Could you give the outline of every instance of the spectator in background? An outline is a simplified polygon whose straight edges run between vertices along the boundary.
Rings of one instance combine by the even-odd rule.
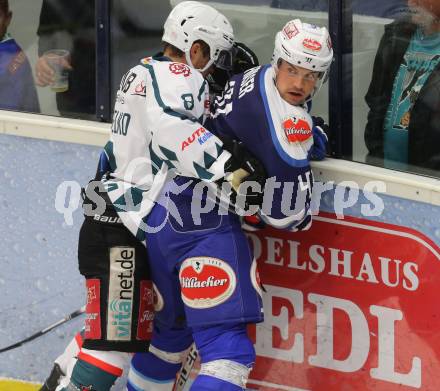
[[[369,1],[361,0],[352,0],[352,5],[353,13],[355,14],[371,16],[394,19],[402,16],[402,14],[407,12],[407,0],[367,0]]]
[[[407,170],[409,164],[415,166],[410,169],[422,173],[434,174],[432,170],[440,170],[440,2],[436,0],[408,0],[409,16],[385,26],[385,32],[382,38],[376,55],[371,83],[365,98],[370,109],[365,132],[365,141],[369,152],[367,159],[369,163],[384,165],[384,167]]]
[[[4,109],[31,112],[40,112],[38,99],[34,84],[31,67],[25,54],[13,38],[6,32],[12,18],[12,13],[9,8],[9,4],[8,0],[0,0],[0,109]]]
[[[95,2],[91,0],[43,0],[38,31],[39,41],[38,51],[39,55],[35,68],[36,81],[38,86],[44,87],[53,83],[54,72],[48,63],[47,58],[44,54],[49,49],[65,49],[71,53],[69,60],[63,63],[69,72],[69,89],[64,92],[56,92],[57,107],[62,116],[88,119],[94,119],[96,110],[95,95],[95,50],[96,46],[95,35]]]

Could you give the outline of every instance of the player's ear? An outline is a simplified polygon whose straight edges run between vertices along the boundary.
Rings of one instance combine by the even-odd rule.
[[[193,43],[190,49],[190,58],[193,65],[194,66],[197,68],[198,66],[198,60],[200,56],[201,46],[199,43],[195,42],[196,43]]]
[[[202,47],[200,43],[196,42],[194,42],[191,47],[190,50],[190,52],[191,58],[195,57],[199,53],[202,51]]]

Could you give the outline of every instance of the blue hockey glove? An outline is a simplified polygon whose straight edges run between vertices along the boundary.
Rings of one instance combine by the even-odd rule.
[[[314,126],[313,125],[312,131],[314,143],[312,147],[309,152],[308,156],[309,160],[314,160],[318,161],[324,159],[328,153],[328,148],[329,144],[328,140],[329,126],[325,123],[323,119],[319,117],[312,117]]]

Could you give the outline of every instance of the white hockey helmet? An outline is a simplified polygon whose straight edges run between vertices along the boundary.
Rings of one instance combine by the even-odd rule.
[[[184,52],[187,63],[193,67],[190,56],[190,50],[193,43],[198,40],[204,41],[210,47],[210,59],[203,69],[198,70],[202,72],[209,68],[213,63],[218,67],[226,69],[232,67],[232,60],[231,51],[234,41],[233,30],[231,25],[225,16],[210,6],[196,1],[183,1],[174,7],[167,19],[164,25],[164,32],[162,40],[174,46]]]
[[[290,64],[321,73],[320,81],[315,88],[312,97],[319,90],[323,82],[327,81],[329,69],[333,58],[332,42],[328,31],[325,27],[321,27],[307,23],[303,23],[300,19],[295,19],[286,23],[282,30],[276,33],[274,50],[272,58],[272,65],[276,71],[279,59],[283,59]]]

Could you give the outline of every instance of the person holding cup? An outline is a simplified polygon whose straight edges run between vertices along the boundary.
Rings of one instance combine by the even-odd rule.
[[[57,108],[62,116],[71,118],[96,119],[95,87],[96,83],[95,70],[95,51],[96,47],[95,30],[95,1],[85,0],[78,0],[74,2],[66,0],[43,0],[41,9],[39,26],[37,33],[39,37],[38,48],[39,57],[34,68],[36,85],[40,87],[50,87],[56,94]]]
[[[37,63],[37,69],[36,73],[37,77],[37,85],[42,86],[50,85],[51,89],[55,92],[66,92],[69,87],[68,72],[73,69],[70,63],[70,55],[69,51],[61,49],[53,49],[45,52],[42,57],[40,57]]]

